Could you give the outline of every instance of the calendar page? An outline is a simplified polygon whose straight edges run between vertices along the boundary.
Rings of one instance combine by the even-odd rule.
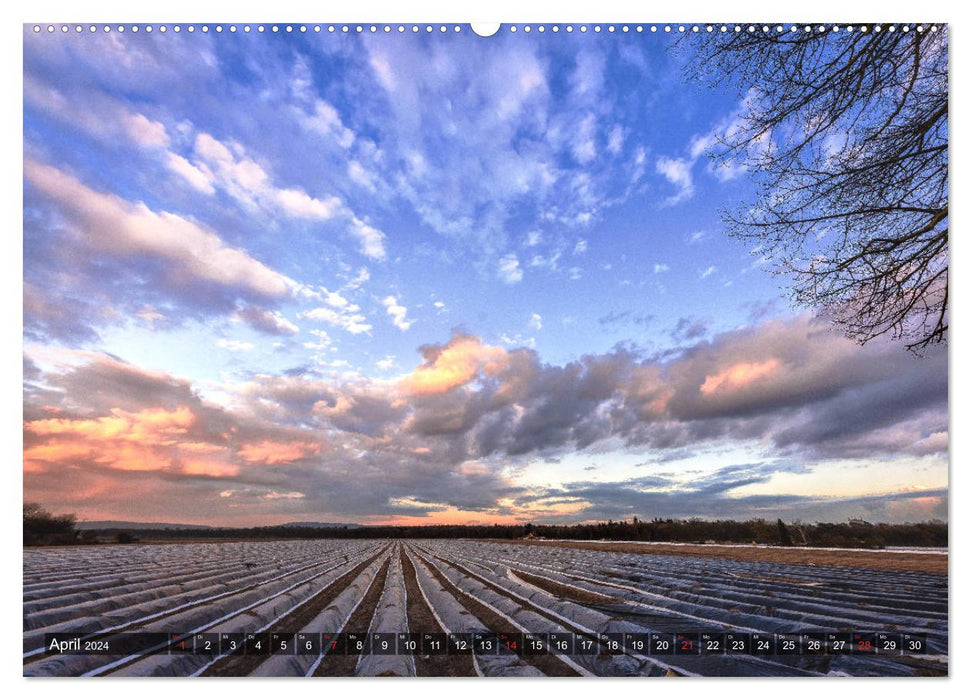
[[[23,675],[29,677],[690,677],[945,676],[949,675],[948,480],[948,28],[946,24],[640,23],[227,23],[25,23],[23,39]]]

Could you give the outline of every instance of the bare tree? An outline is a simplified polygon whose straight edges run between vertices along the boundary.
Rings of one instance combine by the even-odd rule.
[[[851,30],[770,28],[685,36],[679,45],[689,51],[689,77],[733,82],[744,96],[740,113],[708,149],[716,167],[748,167],[757,184],[757,200],[725,216],[732,236],[756,241],[755,252],[773,261],[775,271],[792,277],[794,302],[821,310],[860,344],[887,333],[917,353],[931,345],[946,342],[948,326],[948,56],[947,26],[884,27],[858,24]]]

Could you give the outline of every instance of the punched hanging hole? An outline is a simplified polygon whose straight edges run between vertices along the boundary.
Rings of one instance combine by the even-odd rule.
[[[470,24],[473,33],[481,37],[489,37],[495,35],[499,30],[501,25],[498,22],[494,23],[481,23],[483,22],[475,23],[476,22]]]

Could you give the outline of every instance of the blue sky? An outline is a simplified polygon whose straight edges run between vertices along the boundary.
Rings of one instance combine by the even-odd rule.
[[[25,498],[93,517],[250,524],[311,519],[375,522],[480,522],[673,516],[907,520],[946,517],[947,509],[947,362],[943,351],[918,359],[882,340],[860,348],[785,300],[785,283],[751,245],[726,237],[719,212],[741,206],[755,191],[743,162],[715,167],[706,153],[739,117],[743,95],[733,88],[686,81],[670,35],[521,31],[483,38],[462,32],[172,32],[36,34],[24,28]]]

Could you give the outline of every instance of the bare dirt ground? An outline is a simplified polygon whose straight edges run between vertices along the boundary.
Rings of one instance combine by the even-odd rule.
[[[555,547],[626,553],[717,558],[745,561],[852,567],[892,571],[912,571],[946,575],[948,571],[948,555],[940,553],[916,553],[890,552],[878,550],[829,550],[794,547],[759,547],[707,545],[686,545],[619,542],[536,540],[488,540],[497,543],[533,546]]]

